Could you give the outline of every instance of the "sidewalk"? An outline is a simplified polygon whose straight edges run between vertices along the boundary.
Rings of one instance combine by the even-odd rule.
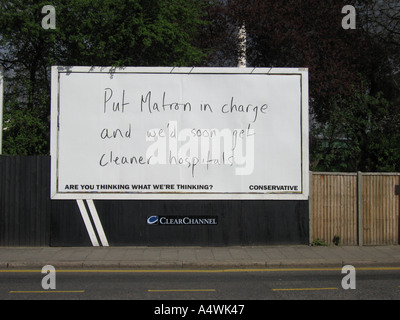
[[[19,247],[11,248],[0,248],[0,269],[25,268],[38,268],[47,265],[52,265],[57,268],[95,268],[174,269],[219,269],[252,268],[261,269],[268,268],[329,267],[340,268],[345,265],[352,265],[356,267],[400,267],[400,246],[349,247],[343,246],[316,247],[306,246],[261,246],[259,247],[65,247],[23,248]]]

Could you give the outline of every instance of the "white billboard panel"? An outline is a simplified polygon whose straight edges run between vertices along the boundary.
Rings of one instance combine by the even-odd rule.
[[[308,72],[304,69],[194,68],[126,68],[120,69],[93,67],[52,67],[52,130],[51,141],[52,173],[51,196],[55,199],[308,199]]]

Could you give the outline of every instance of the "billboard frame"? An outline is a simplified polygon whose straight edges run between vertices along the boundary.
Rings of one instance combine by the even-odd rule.
[[[71,67],[61,66],[53,66],[51,78],[51,145],[50,149],[51,159],[51,199],[71,199],[76,200],[89,199],[94,200],[98,199],[109,200],[308,200],[309,194],[309,97],[308,68],[201,68],[153,67],[124,67],[120,68],[110,67],[87,67],[75,66]],[[186,193],[181,192],[159,193],[154,192],[146,193],[76,192],[58,192],[57,188],[58,176],[59,125],[59,110],[60,89],[59,82],[61,73],[110,73],[163,74],[234,74],[299,75],[301,80],[300,84],[301,88],[301,113],[300,117],[301,133],[301,192],[275,193]]]

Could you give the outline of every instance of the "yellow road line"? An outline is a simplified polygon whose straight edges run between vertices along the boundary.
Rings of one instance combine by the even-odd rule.
[[[283,288],[285,289],[272,289],[272,291],[313,291],[330,290],[338,290],[338,288],[285,288],[287,289]]]
[[[214,289],[173,289],[159,290],[155,289],[157,290],[148,290],[148,292],[216,292],[216,290]]]
[[[189,269],[133,269],[84,269],[80,270],[76,269],[64,269],[56,270],[56,272],[65,273],[228,273],[251,272],[303,272],[326,271],[341,271],[343,268],[330,268],[279,268],[247,269]],[[400,271],[400,267],[355,267],[356,271]],[[5,269],[0,271],[0,273],[41,273],[41,270],[25,269],[26,270],[18,269]]]
[[[86,291],[82,290],[45,290],[41,291],[9,291],[9,293],[83,293]]]

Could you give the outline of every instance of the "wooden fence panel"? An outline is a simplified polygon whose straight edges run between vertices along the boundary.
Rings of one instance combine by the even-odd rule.
[[[362,183],[363,225],[363,237],[364,245],[395,245],[399,243],[399,197],[396,193],[396,187],[399,183],[400,175],[372,174],[364,174]]]
[[[399,198],[400,186],[400,174],[394,173],[360,173],[361,185],[359,189],[357,174],[339,173],[312,173],[311,193],[312,231],[311,242],[320,239],[331,245],[335,236],[339,236],[342,245],[355,245],[359,244],[366,245],[399,245],[399,222],[400,202]]]
[[[313,229],[312,240],[320,239],[331,245],[335,236],[340,236],[340,244],[347,245],[357,245],[357,174],[316,173],[312,173],[312,223]]]

